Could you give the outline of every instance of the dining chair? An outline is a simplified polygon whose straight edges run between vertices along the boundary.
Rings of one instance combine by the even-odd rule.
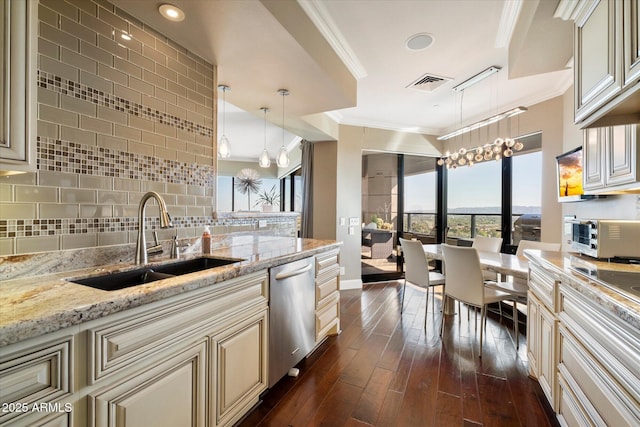
[[[517,330],[517,304],[520,303],[527,304],[528,285],[527,280],[521,278],[513,277],[511,281],[501,282],[490,282],[486,283],[487,287],[510,294],[514,297],[513,301],[514,305],[513,316],[513,320]],[[536,249],[556,252],[560,250],[562,244],[558,243],[550,243],[525,240],[521,240],[518,245],[518,248],[516,252],[516,257],[524,259],[524,249]],[[519,341],[516,334],[516,348],[519,349]]]
[[[472,247],[477,249],[478,251],[494,253],[499,253],[501,249],[503,238],[492,237],[476,236],[473,241]],[[483,270],[483,276],[485,281],[498,281],[497,273]]]
[[[446,281],[443,292],[444,297],[449,297],[471,306],[480,308],[481,313],[480,342],[480,348],[479,357],[482,357],[483,330],[486,326],[486,308],[488,304],[509,300],[513,300],[513,296],[505,292],[490,288],[485,286],[479,257],[477,249],[472,247],[461,247],[442,244],[442,251],[445,264],[445,273]],[[444,325],[444,314],[442,315],[440,335],[442,336]]]
[[[400,241],[405,263],[405,278],[403,288],[401,304],[401,312],[403,312],[403,307],[405,296],[407,281],[426,290],[425,317],[424,326],[426,331],[426,325],[429,296],[429,289],[432,288],[433,298],[435,300],[435,286],[439,286],[445,284],[445,276],[438,272],[430,271],[427,258],[421,242],[417,240],[407,240],[400,237]]]

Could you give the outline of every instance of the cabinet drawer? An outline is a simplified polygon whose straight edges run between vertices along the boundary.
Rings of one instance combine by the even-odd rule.
[[[149,354],[160,352],[177,342],[187,340],[194,334],[211,323],[245,307],[258,306],[267,306],[268,280],[265,272],[260,272],[227,281],[192,293],[180,300],[152,308],[135,309],[124,313],[116,319],[100,326],[89,329],[89,347],[90,383],[125,368]]]
[[[316,311],[316,341],[318,341],[325,337],[330,330],[338,325],[339,321],[339,298],[337,292],[334,300],[324,307]]]
[[[47,403],[69,394],[73,391],[72,368],[72,355],[73,341],[72,337],[66,337],[59,340],[23,349],[4,355],[0,359],[0,402],[3,407],[17,404],[22,405],[14,411],[6,412],[0,412],[0,423],[29,414],[33,404]]]
[[[328,270],[332,268],[335,265],[339,264],[339,250],[336,249],[328,252],[319,254],[315,256],[316,262],[316,277],[320,277],[322,275]]]
[[[316,280],[316,309],[324,304],[324,300],[335,292],[339,290],[339,280],[337,276],[333,275],[324,277]]]
[[[563,426],[588,426],[592,425],[589,421],[583,409],[576,398],[571,391],[570,387],[567,383],[563,376],[559,373],[558,378],[558,398],[559,404],[557,414],[558,419]]]
[[[548,309],[554,313],[556,310],[555,303],[556,297],[555,299],[557,284],[556,278],[543,272],[541,268],[531,267],[529,273],[529,288]]]
[[[558,368],[564,378],[594,424],[599,425],[622,426],[635,426],[640,425],[640,405],[638,401],[621,387],[607,372],[604,366],[594,359],[588,351],[561,325],[560,330],[560,358]]]
[[[640,332],[606,312],[567,284],[561,284],[559,294],[559,320],[582,345],[587,349],[594,359],[605,366],[607,373],[626,389],[628,394],[636,397],[635,403],[640,408],[640,360],[637,355],[640,354]]]

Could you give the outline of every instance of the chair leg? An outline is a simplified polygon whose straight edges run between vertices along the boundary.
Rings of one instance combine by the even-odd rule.
[[[426,291],[426,297],[425,308],[424,327],[426,333],[427,314],[428,312],[429,291],[429,288],[427,288]]]
[[[479,358],[483,357],[482,356],[483,338],[483,331],[482,324],[484,319],[486,315],[486,306],[482,306],[484,307],[481,307],[481,319],[480,338],[479,348],[480,348],[479,354]]]
[[[446,299],[446,295],[444,293],[444,288],[443,291],[443,308],[441,318],[440,337],[442,337],[444,325],[445,310],[444,309],[444,300]]]
[[[405,297],[406,289],[406,278],[404,281],[402,294],[401,303],[401,314],[403,311],[403,306]]]
[[[519,348],[519,344],[518,323],[517,300],[516,302],[515,298],[513,302],[514,303],[513,310],[514,334],[514,338],[516,342],[516,347],[517,351]]]

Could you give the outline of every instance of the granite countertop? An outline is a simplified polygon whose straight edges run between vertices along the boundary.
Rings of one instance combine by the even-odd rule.
[[[0,346],[4,346],[61,329],[207,286],[240,276],[314,255],[328,250],[340,248],[341,242],[280,237],[264,239],[258,238],[242,241],[237,245],[212,251],[210,257],[237,258],[245,261],[114,291],[103,291],[71,282],[66,279],[93,276],[111,272],[131,270],[140,267],[129,263],[124,263],[7,280],[0,284]],[[148,265],[178,261],[163,257],[154,259]],[[198,254],[181,257],[180,260],[203,256]]]
[[[541,251],[537,250],[525,250],[525,256],[532,261],[537,263],[550,270],[563,275],[563,282],[626,323],[640,331],[640,298],[629,295],[617,290],[615,286],[598,279],[576,271],[572,267],[587,265],[598,270],[603,270],[617,272],[637,273],[639,280],[637,284],[640,285],[640,266],[636,264],[625,264],[602,261],[574,253]]]

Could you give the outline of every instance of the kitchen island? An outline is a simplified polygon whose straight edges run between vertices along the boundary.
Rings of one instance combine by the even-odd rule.
[[[595,270],[623,275],[640,287],[640,266],[605,262],[574,254],[527,250],[524,255],[529,259],[529,281],[527,339],[530,375],[538,380],[552,408],[563,425],[640,425],[640,419],[640,345],[640,300],[618,284],[601,279],[612,276],[607,274],[594,277],[589,273]]]
[[[339,333],[339,319],[326,313],[339,313],[337,296],[339,284],[338,254],[340,242],[263,236],[244,236],[236,245],[212,251],[211,257],[242,259],[236,263],[113,291],[98,290],[68,281],[136,268],[131,262],[7,280],[0,286],[0,344],[0,398],[7,411],[0,414],[2,425],[38,423],[57,425],[231,425],[257,403],[268,382],[268,268],[313,256],[316,264],[316,337],[319,343],[326,335]],[[150,265],[167,265],[177,260],[156,259]],[[50,411],[33,412],[41,403]]]

